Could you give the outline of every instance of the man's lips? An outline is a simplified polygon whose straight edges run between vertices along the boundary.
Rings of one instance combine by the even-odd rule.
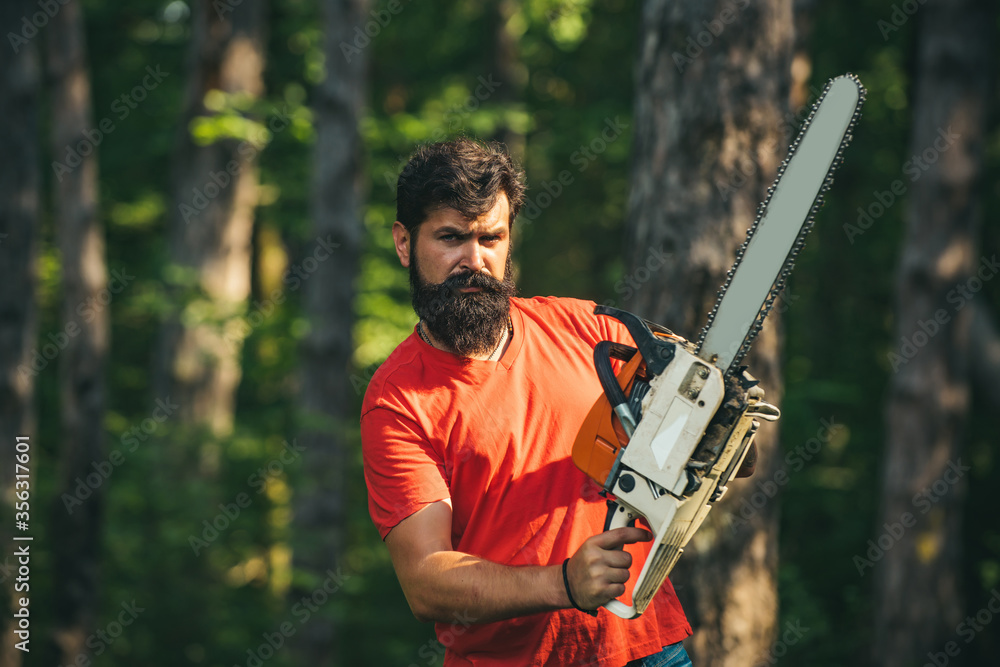
[[[481,288],[477,287],[461,287],[463,288],[458,288],[458,291],[465,293],[477,292],[481,291]]]

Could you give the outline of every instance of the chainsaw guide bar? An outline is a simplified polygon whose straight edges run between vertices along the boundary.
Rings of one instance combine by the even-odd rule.
[[[697,343],[698,354],[707,360],[718,354],[716,363],[728,376],[738,367],[759,332],[777,297],[782,290],[828,191],[832,185],[835,172],[843,161],[843,151],[850,142],[865,98],[865,90],[856,76],[849,74],[829,80],[776,173],[776,178],[762,203],[721,289]]]
[[[595,314],[617,318],[627,327],[635,347],[604,340],[594,348],[595,367],[603,391],[578,432],[572,455],[575,465],[600,485],[609,506],[604,530],[633,524],[640,517],[651,527],[655,539],[633,586],[626,585],[625,599],[610,600],[604,607],[624,619],[641,616],[717,500],[722,498],[752,445],[760,420],[774,421],[781,415],[777,407],[764,402],[764,391],[741,364],[784,285],[840,164],[866,95],[858,78],[850,74],[831,79],[811,110],[758,211],[696,344],[665,328],[615,308],[596,306]],[[616,376],[610,359],[626,362]]]

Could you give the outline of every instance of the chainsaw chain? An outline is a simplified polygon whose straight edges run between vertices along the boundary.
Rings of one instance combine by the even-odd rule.
[[[866,97],[866,90],[856,75],[848,73],[848,77],[855,82],[859,90],[859,100],[851,120],[828,170],[823,183],[784,263],[781,270],[738,351],[726,371],[727,377],[736,370],[760,331],[777,297],[782,291],[794,265],[796,257],[804,245],[805,239],[812,227],[817,213],[824,203],[824,195],[831,188],[834,174],[843,161],[843,152],[853,137],[852,131],[861,114],[861,109]],[[700,334],[696,345],[699,353],[713,323],[725,294],[750,242],[760,223],[780,180],[797,149],[819,107],[832,85],[833,80],[829,80],[815,103],[791,146],[786,157],[779,167],[774,181],[767,190],[766,198],[758,206],[755,220],[748,230],[746,238],[737,252],[735,262],[727,273],[725,281],[717,295],[717,299]]]

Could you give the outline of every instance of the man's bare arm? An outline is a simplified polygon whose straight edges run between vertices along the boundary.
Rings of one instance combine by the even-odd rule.
[[[449,501],[439,501],[423,508],[394,527],[385,540],[404,593],[416,618],[423,621],[451,622],[459,615],[481,623],[571,607],[562,578],[561,564],[548,566],[507,566],[454,550],[451,541],[452,511]],[[621,545],[652,539],[647,531],[636,528],[619,528],[589,538],[572,557],[568,566],[568,576],[575,601],[583,608],[593,609],[624,593],[631,555],[620,549]]]

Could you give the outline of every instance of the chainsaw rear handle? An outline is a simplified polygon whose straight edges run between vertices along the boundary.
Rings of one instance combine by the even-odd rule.
[[[605,527],[606,531],[621,527],[633,526],[639,515],[632,512],[625,506],[609,500],[608,514]],[[632,605],[627,605],[616,598],[601,606],[615,615],[627,620],[636,618],[642,614]]]

